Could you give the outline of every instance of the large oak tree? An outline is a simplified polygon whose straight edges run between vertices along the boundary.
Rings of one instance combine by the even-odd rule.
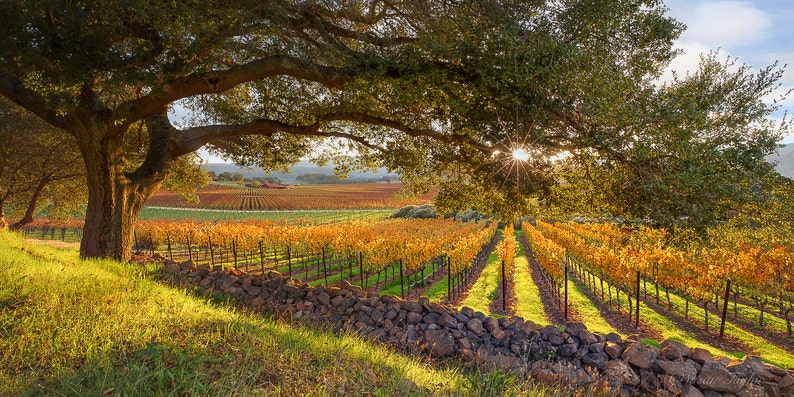
[[[683,27],[668,17],[659,1],[415,0],[301,1],[293,0],[159,1],[145,0],[1,0],[0,9],[0,93],[73,136],[86,163],[89,197],[81,252],[83,256],[129,258],[133,225],[142,206],[162,184],[175,160],[205,146],[241,164],[278,168],[311,154],[323,161],[333,157],[343,168],[381,164],[404,175],[407,186],[418,189],[441,183],[440,203],[449,208],[459,205],[486,207],[506,215],[517,214],[533,195],[548,194],[557,181],[550,157],[562,151],[583,155],[594,154],[639,169],[643,160],[627,156],[633,137],[684,128],[679,115],[708,110],[670,99],[670,108],[649,112],[650,104],[667,93],[651,84],[674,54],[672,43]],[[124,147],[131,134],[145,130],[144,161],[131,168]],[[169,115],[184,110],[193,117],[173,121]],[[685,98],[693,93],[685,88],[669,95]],[[523,146],[531,156],[510,156]]]

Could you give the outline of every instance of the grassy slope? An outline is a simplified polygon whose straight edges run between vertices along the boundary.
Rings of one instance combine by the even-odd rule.
[[[673,320],[657,312],[643,303],[640,307],[640,319],[650,325],[660,332],[664,339],[672,339],[683,343],[691,347],[700,347],[710,350],[713,354],[737,358],[742,357],[744,353],[727,351],[700,341],[697,336],[678,327]],[[786,368],[794,368],[794,355],[767,342],[761,338],[746,332],[728,321],[726,325],[726,334],[735,337],[748,345],[767,362]],[[704,313],[703,308],[690,303],[690,316],[688,321],[695,323],[698,327],[702,327]],[[685,304],[684,299],[672,293],[670,295],[673,305],[682,311]],[[711,333],[718,326],[719,316],[711,312]],[[628,305],[624,294],[621,299],[621,305],[624,311],[628,311]],[[662,295],[662,306],[666,305],[664,301],[666,298]],[[648,283],[650,291],[653,287],[652,283]]]
[[[82,261],[74,249],[29,245],[16,235],[0,230],[0,395],[389,395],[544,395],[555,392],[517,380],[511,375],[435,367],[350,335],[335,335],[248,313],[151,280],[151,269],[109,261]]]
[[[489,256],[479,278],[475,282],[469,291],[467,296],[459,307],[467,307],[490,316],[490,303],[498,297],[498,288],[501,276],[501,265],[496,250],[493,250]],[[502,239],[502,229],[497,229],[497,239]]]
[[[725,333],[738,339],[755,350],[755,354],[759,355],[765,360],[779,366],[786,368],[794,368],[794,355],[768,342],[763,338],[747,332],[740,327],[727,320],[725,327]],[[690,303],[690,321],[702,327],[705,314],[703,308],[694,304]],[[684,312],[685,302],[684,298],[671,293],[671,301],[674,307],[677,307],[680,312]],[[710,312],[710,329],[713,334],[719,326],[720,317],[718,313]],[[735,356],[743,355],[740,353],[730,353]],[[644,303],[641,307],[641,315],[644,308]]]
[[[449,277],[445,274],[439,281],[434,284],[425,292],[424,296],[428,297],[431,302],[441,302],[445,301],[448,297],[448,289],[456,284],[448,285],[449,281]]]
[[[115,394],[124,391],[134,394],[178,393],[224,395],[234,391],[246,394],[335,394],[341,392],[354,394],[372,390],[385,394],[431,394],[459,389],[461,376],[453,371],[440,371],[382,348],[376,348],[353,336],[335,336],[238,312],[148,280],[143,269],[107,261],[79,261],[74,251],[62,251],[41,247],[29,247],[14,237],[4,234],[0,240],[0,353],[0,393]]]
[[[524,251],[523,245],[519,245],[519,252],[516,257],[515,268],[515,286],[517,297],[516,314],[539,324],[544,325],[548,323],[545,317],[539,291],[532,278],[527,260]],[[569,280],[569,305],[575,308],[581,316],[581,320],[590,331],[604,333],[618,332],[601,316],[599,311],[595,306],[573,282]],[[516,231],[516,238],[521,239],[521,231]]]
[[[485,266],[480,276],[476,281],[470,290],[468,295],[465,300],[461,303],[461,307],[468,307],[487,315],[491,314],[489,307],[492,301],[496,299],[498,295],[498,288],[500,277],[501,264],[498,258],[496,251],[494,250],[489,257]]]
[[[651,326],[661,334],[663,340],[668,339],[672,339],[691,347],[698,347],[708,349],[714,354],[726,356],[731,356],[728,352],[719,349],[699,341],[696,335],[681,329],[670,319],[641,303],[640,308],[640,316],[641,320]],[[620,306],[624,312],[628,312],[628,304],[626,300],[625,294],[621,294],[621,299],[619,305],[617,300],[611,301]],[[655,344],[662,341],[655,341],[645,340],[648,342]],[[597,281],[601,279],[596,278]]]
[[[275,211],[249,210],[245,211],[214,209],[168,208],[146,206],[141,210],[140,219],[195,220],[199,221],[210,220],[247,220],[251,219],[262,220],[285,221],[291,223],[324,223],[351,220],[359,220],[378,219],[390,216],[394,213],[395,209],[375,210],[289,210]]]
[[[575,307],[580,316],[582,321],[590,331],[604,333],[620,333],[616,330],[602,317],[600,312],[590,299],[585,295],[573,281],[568,280],[568,291],[569,305]]]

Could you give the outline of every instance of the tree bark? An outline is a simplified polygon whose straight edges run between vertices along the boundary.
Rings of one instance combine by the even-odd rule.
[[[143,205],[149,197],[134,183],[124,174],[121,165],[117,163],[117,154],[100,152],[85,158],[86,164],[89,194],[84,231],[80,249],[81,256],[91,258],[112,258],[122,261],[127,261],[131,258],[132,238],[132,233],[135,221]]]
[[[124,132],[104,126],[100,123],[94,123],[90,129],[79,129],[76,133],[86,135],[77,139],[85,161],[88,191],[88,202],[84,229],[80,250],[81,256],[85,258],[111,258],[121,261],[127,261],[131,258],[134,226],[142,207],[158,189],[169,172],[173,158],[170,154],[171,145],[167,143],[173,139],[167,131],[160,130],[154,131],[150,125],[150,143],[147,156],[143,163],[135,172],[124,173],[124,157],[122,141]]]

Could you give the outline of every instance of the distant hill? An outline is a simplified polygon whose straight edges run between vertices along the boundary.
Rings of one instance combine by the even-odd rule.
[[[768,161],[777,163],[776,170],[782,175],[790,178],[794,178],[794,144],[788,144],[778,150],[777,154],[771,155],[767,157]]]
[[[313,163],[308,161],[303,161],[290,167],[290,173],[268,173],[264,170],[256,167],[250,168],[240,167],[234,164],[224,163],[213,163],[205,164],[203,167],[209,171],[214,171],[217,175],[226,172],[240,172],[247,178],[253,178],[271,176],[275,177],[283,182],[290,183],[295,183],[298,176],[309,174],[318,174],[331,175],[335,172],[333,165],[320,167]],[[382,168],[374,172],[367,172],[355,171],[350,173],[348,180],[354,181],[359,180],[363,181],[382,178],[383,176],[390,175],[386,169]]]
[[[332,165],[320,167],[315,164],[308,161],[302,161],[290,168],[290,173],[268,173],[259,168],[246,168],[240,167],[234,164],[222,163],[210,163],[203,166],[205,168],[218,174],[225,172],[240,172],[244,174],[246,178],[251,178],[273,176],[286,183],[297,183],[296,178],[301,175],[310,174],[323,174],[330,175],[334,173]],[[779,173],[790,178],[794,178],[794,144],[789,144],[780,148],[777,153],[766,157],[769,162],[777,162],[776,168]],[[363,172],[357,171],[351,173],[348,179],[353,180],[362,180],[377,179],[389,174],[386,169],[378,169],[377,172]]]

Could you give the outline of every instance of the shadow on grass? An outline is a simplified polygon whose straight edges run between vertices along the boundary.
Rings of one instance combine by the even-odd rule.
[[[114,340],[111,347],[90,357],[86,354],[75,355],[53,369],[46,359],[35,362],[26,375],[14,375],[19,386],[13,394],[30,395],[96,396],[102,395],[161,396],[222,395],[380,395],[409,396],[436,395],[466,395],[461,389],[463,381],[457,371],[436,368],[423,361],[402,355],[385,346],[380,346],[353,334],[332,334],[329,330],[292,324],[247,310],[232,297],[219,293],[203,294],[190,289],[183,289],[185,298],[202,301],[211,310],[227,310],[224,320],[211,320],[188,327],[176,325],[160,330],[163,340],[145,340],[143,335],[129,335],[129,340]],[[190,335],[189,340],[179,339],[178,335]]]

